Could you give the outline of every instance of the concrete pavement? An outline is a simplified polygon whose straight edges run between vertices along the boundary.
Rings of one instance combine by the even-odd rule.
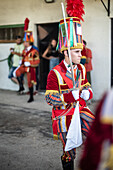
[[[40,93],[36,96],[34,96],[35,101],[29,104],[27,101],[30,95],[17,95],[17,93],[13,91],[0,90],[0,170],[62,170],[60,157],[62,154],[62,145],[60,140],[56,141],[52,139],[51,116],[51,107],[47,105],[44,98],[44,94]],[[75,169],[77,169],[78,162],[80,155],[81,147],[77,149],[77,157],[75,161]],[[95,107],[98,102],[93,102],[89,107],[94,111]]]

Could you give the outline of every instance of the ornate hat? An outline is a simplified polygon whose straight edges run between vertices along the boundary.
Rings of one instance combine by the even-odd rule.
[[[83,7],[84,9],[83,1],[81,0],[66,0],[67,4],[67,8],[66,8],[68,16],[70,16],[66,18],[66,19],[68,34],[68,39],[70,47],[70,49],[83,49],[82,30],[82,26],[80,20],[83,20],[82,16],[84,13]],[[66,35],[65,27],[64,23],[64,19],[61,19],[59,25],[59,31],[58,40],[57,49],[61,50],[62,51],[66,50],[68,49]]]
[[[24,36],[24,41],[30,42],[34,42],[33,35],[32,31],[25,31]]]

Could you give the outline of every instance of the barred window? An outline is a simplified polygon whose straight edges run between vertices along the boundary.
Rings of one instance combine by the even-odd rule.
[[[15,41],[17,35],[20,35],[22,38],[24,35],[24,24],[19,24],[17,25],[12,25],[0,26],[0,43],[10,43],[11,41],[11,43]]]

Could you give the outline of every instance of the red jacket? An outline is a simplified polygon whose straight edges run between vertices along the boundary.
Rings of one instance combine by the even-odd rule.
[[[66,66],[64,65],[64,61],[62,61],[59,65],[55,66],[50,72],[47,79],[47,83],[45,97],[48,104],[53,106],[52,115],[52,119],[59,116],[63,113],[66,117],[66,129],[68,130],[72,117],[76,103],[76,101],[73,96],[71,91],[70,90],[73,86],[72,82],[71,75],[67,70]],[[81,87],[80,94],[83,88],[89,90],[90,94],[90,100],[93,96],[93,94],[91,88],[88,83],[86,76],[86,73],[85,68],[82,64],[78,64],[80,65],[77,65],[77,70],[79,71],[80,75],[80,80],[77,81],[79,82],[78,85],[80,83]],[[89,118],[94,119],[94,117],[90,110],[87,108],[86,107],[86,103],[81,97],[79,101],[80,105],[80,108],[81,116],[86,118],[87,117],[88,117],[88,121],[90,121]],[[54,135],[57,135],[57,131],[60,131],[57,129],[56,131],[56,123],[57,122],[53,121],[53,131]],[[85,111],[85,116],[84,114]],[[87,113],[87,116],[86,115]]]

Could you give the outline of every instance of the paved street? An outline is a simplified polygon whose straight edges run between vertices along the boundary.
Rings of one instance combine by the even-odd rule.
[[[39,95],[35,96],[35,101],[29,104],[27,103],[28,95],[17,95],[17,93],[13,91],[0,90],[0,170],[62,170],[61,164],[60,157],[62,153],[62,146],[60,140],[56,141],[52,139],[51,116],[51,107],[47,105],[44,99],[44,94],[39,93]],[[77,169],[78,160],[80,156],[80,152],[81,148],[77,149],[77,158],[75,162],[76,164],[75,169]],[[89,107],[94,111],[97,102],[92,102],[94,103]]]

